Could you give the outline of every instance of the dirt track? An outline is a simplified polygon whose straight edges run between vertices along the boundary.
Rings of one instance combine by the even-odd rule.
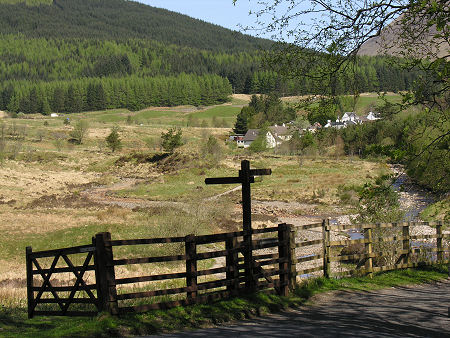
[[[239,323],[233,325],[160,336],[163,337],[308,337],[450,337],[450,319],[448,315],[448,308],[450,304],[450,278],[440,283],[409,287],[400,287],[368,292],[358,292],[344,291],[320,295],[315,300],[314,305],[306,306],[293,310]]]

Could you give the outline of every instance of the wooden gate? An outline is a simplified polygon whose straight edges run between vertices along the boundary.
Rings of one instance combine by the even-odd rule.
[[[29,319],[36,315],[61,315],[92,316],[97,314],[99,307],[98,300],[95,294],[96,287],[95,264],[95,246],[91,245],[84,245],[75,247],[53,250],[33,252],[31,247],[26,248],[27,285],[28,313]]]

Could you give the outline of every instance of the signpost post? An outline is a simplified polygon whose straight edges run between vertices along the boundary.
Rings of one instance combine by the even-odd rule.
[[[251,183],[255,182],[254,176],[271,175],[271,169],[250,169],[250,162],[244,159],[241,163],[241,169],[238,177],[205,178],[205,182],[207,185],[214,184],[242,184],[242,196],[243,218],[243,233],[244,231],[243,239],[245,247],[244,254],[245,274],[247,278],[246,283],[246,289],[254,289],[255,285],[255,281],[253,280],[252,257],[252,233],[251,210]]]

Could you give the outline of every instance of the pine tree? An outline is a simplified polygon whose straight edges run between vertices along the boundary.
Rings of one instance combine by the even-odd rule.
[[[118,127],[113,127],[110,134],[106,137],[107,146],[111,149],[112,152],[116,152],[114,151],[119,150],[122,148],[122,145],[120,137],[118,131]]]

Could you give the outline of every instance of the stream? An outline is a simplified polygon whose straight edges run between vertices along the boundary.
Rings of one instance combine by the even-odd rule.
[[[396,177],[396,178],[392,185],[394,190],[399,194],[400,209],[405,212],[404,216],[402,220],[404,222],[420,221],[419,216],[422,211],[429,205],[435,202],[435,198],[429,192],[415,184],[406,173],[403,166],[397,164],[390,166]],[[349,229],[347,232],[351,240],[360,239],[365,238],[358,229]],[[420,243],[412,243],[413,245]]]
[[[400,165],[392,165],[392,169],[397,177],[393,184],[394,190],[399,193],[399,197],[400,207],[405,213],[403,220],[404,222],[413,221],[418,221],[419,214],[429,205],[435,202],[434,198],[429,192],[413,183],[409,177],[405,172],[403,167]]]

